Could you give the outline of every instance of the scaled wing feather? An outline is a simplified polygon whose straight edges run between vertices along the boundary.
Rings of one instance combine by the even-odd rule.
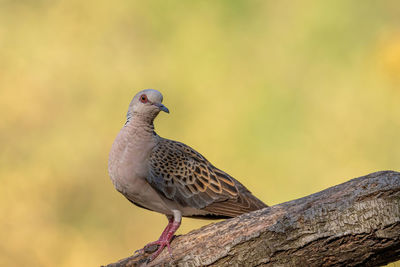
[[[209,162],[202,155],[183,143],[161,138],[151,154],[149,162],[149,174],[147,178],[150,184],[167,198],[176,201],[182,205],[198,209],[206,210],[212,215],[232,217],[251,211],[266,207],[266,205],[256,198],[241,184],[232,177],[215,167]]]

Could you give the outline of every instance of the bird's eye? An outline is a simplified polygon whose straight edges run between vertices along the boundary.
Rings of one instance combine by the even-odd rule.
[[[140,96],[140,101],[143,103],[147,103],[148,101],[147,96],[144,94]]]

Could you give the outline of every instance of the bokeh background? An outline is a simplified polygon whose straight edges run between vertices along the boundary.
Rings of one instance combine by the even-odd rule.
[[[400,6],[398,1],[235,1],[156,1],[0,0],[0,227],[0,266],[96,266],[117,261],[158,237],[166,223],[165,216],[134,207],[114,190],[107,173],[108,152],[115,136],[124,123],[128,105],[135,92],[145,88],[157,88],[164,94],[164,103],[172,111],[169,115],[161,114],[156,121],[156,130],[161,136],[182,141],[198,150],[217,166],[236,177],[265,202],[272,205],[298,198],[378,170],[399,170],[400,152]],[[185,218],[179,234],[211,222]]]

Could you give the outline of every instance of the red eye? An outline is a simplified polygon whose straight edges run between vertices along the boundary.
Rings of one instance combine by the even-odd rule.
[[[148,101],[147,96],[144,94],[140,96],[140,101],[143,103],[147,103]]]

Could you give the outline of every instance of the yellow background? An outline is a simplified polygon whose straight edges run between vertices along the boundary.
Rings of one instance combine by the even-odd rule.
[[[181,141],[195,148],[216,165],[241,181],[256,195],[270,205],[302,197],[356,177],[380,170],[399,170],[400,150],[400,6],[398,1],[227,1],[161,1],[1,0],[0,5],[0,235],[0,266],[96,266],[116,261],[158,237],[167,221],[164,216],[135,207],[114,190],[107,173],[108,152],[117,133],[124,123],[127,107],[134,94],[145,87],[159,89],[164,95],[164,103],[171,111],[170,115],[162,114],[156,119],[156,130],[161,136]],[[210,222],[185,218],[178,233],[184,233]]]

